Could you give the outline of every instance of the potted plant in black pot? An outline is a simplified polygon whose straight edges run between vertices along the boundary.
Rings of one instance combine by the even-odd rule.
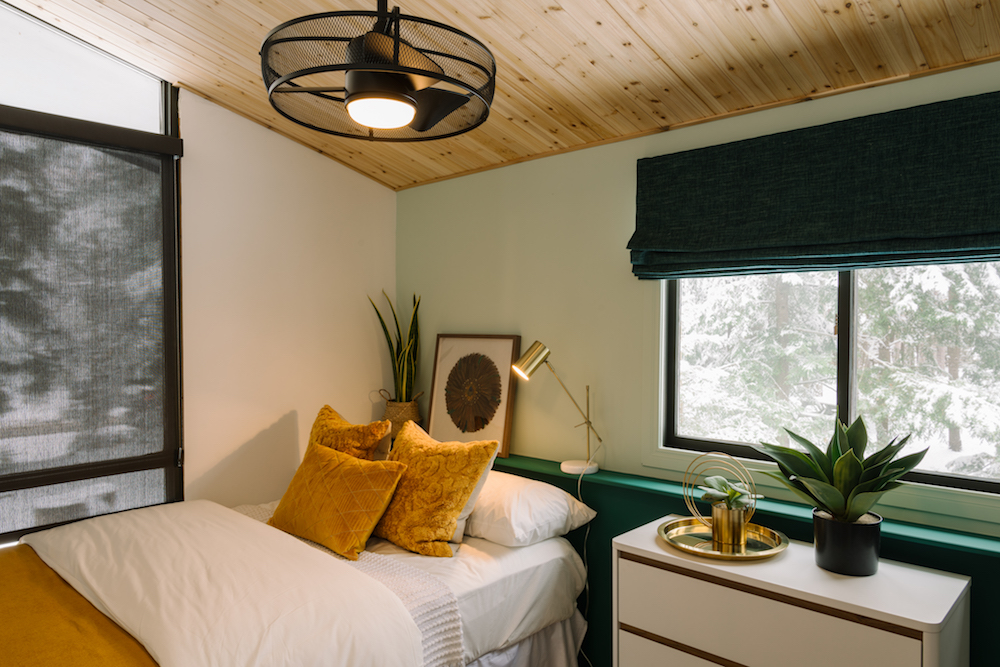
[[[882,517],[870,510],[884,493],[900,486],[899,478],[916,467],[928,450],[896,458],[910,437],[895,440],[865,458],[868,438],[863,419],[859,418],[848,428],[837,418],[834,434],[825,452],[805,438],[785,429],[789,436],[803,447],[805,451],[764,443],[754,448],[778,462],[780,473],[765,472],[814,506],[813,516],[816,562],[822,568],[838,573],[857,576],[872,575],[877,571]]]

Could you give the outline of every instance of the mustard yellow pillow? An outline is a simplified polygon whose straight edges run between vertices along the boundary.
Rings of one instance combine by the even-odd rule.
[[[294,535],[316,542],[351,560],[357,560],[375,526],[387,508],[399,481],[406,468],[404,463],[385,461],[366,461],[326,447],[310,445],[302,462],[268,524]]]
[[[406,469],[389,506],[376,527],[374,534],[410,551],[430,556],[451,557],[453,552],[449,544],[456,530],[458,517],[498,447],[498,441],[450,442],[437,442],[412,421],[407,421],[400,430],[388,460],[406,464]]]
[[[310,433],[309,444],[316,444],[346,453],[359,459],[372,460],[376,449],[383,438],[389,433],[391,422],[387,420],[358,425],[350,423],[328,405],[325,405],[319,412]]]

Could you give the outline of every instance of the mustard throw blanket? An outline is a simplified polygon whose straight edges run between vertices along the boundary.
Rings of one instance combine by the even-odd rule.
[[[139,642],[99,611],[42,561],[28,545],[22,545],[0,550],[0,646],[2,650],[1,662],[8,667],[48,667],[54,665],[71,665],[78,667],[157,667],[154,661]]]

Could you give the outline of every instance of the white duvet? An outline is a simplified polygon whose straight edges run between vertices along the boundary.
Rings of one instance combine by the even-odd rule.
[[[100,517],[24,536],[21,541],[30,545],[44,561],[93,604],[142,643],[161,667],[326,666],[419,666],[423,662],[420,632],[398,597],[376,581],[288,535],[209,501],[188,501]]]

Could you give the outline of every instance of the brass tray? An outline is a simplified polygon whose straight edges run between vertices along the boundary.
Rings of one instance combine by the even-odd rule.
[[[711,528],[702,524],[696,517],[686,517],[665,522],[658,527],[658,534],[670,546],[685,552],[703,557],[724,560],[758,560],[772,557],[787,548],[790,540],[781,532],[752,523],[747,525],[747,543],[745,548],[721,551],[714,548],[712,537]]]

